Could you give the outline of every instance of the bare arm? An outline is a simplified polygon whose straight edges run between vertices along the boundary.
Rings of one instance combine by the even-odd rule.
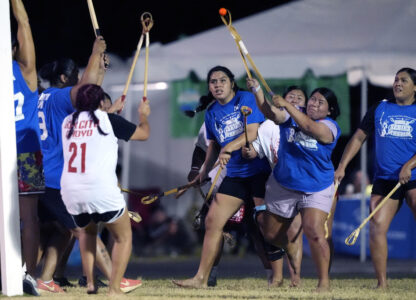
[[[247,78],[247,88],[252,91],[255,96],[257,105],[265,117],[273,121],[277,124],[283,123],[286,119],[286,114],[284,110],[281,110],[276,107],[271,105],[265,98],[263,91],[260,87],[259,83],[255,78],[251,79]]]
[[[147,101],[141,100],[141,102],[139,106],[138,111],[140,122],[132,136],[131,135],[130,140],[139,140],[143,141],[148,139],[150,135],[150,127],[148,121],[148,117],[150,114],[150,110],[149,101]]]
[[[221,164],[223,168],[228,162],[231,156],[231,152],[238,150],[245,146],[246,142],[245,135],[244,133],[240,135],[240,136],[223,147],[219,155],[219,160]],[[257,137],[257,133],[259,125],[259,123],[254,123],[250,124],[247,124],[247,137],[249,142],[250,142],[254,141]]]
[[[12,0],[11,2],[13,13],[18,25],[17,38],[19,46],[15,55],[15,58],[19,65],[23,76],[28,86],[31,91],[35,91],[37,87],[36,59],[34,43],[32,34],[27,13],[23,4],[22,0]]]
[[[358,152],[368,136],[367,135],[363,130],[359,129],[357,129],[357,130],[346,146],[337,169],[335,172],[334,181],[339,182],[344,178],[345,174],[345,170],[350,161],[351,161]]]
[[[284,107],[289,114],[294,120],[301,130],[306,134],[314,138],[320,142],[327,144],[333,142],[334,137],[331,131],[328,126],[324,124],[311,119],[311,118],[299,110],[283,98],[279,96],[274,96],[273,99],[274,105],[280,107]]]
[[[406,184],[411,178],[411,173],[412,169],[416,167],[416,155],[410,159],[410,160],[405,163],[401,169],[399,176],[399,180],[401,184]]]
[[[101,36],[98,36],[94,43],[93,49],[86,68],[80,80],[77,85],[73,86],[70,93],[71,95],[71,101],[73,106],[75,107],[76,96],[79,88],[85,84],[101,84],[103,77],[105,73],[104,61],[105,55],[104,53],[106,49],[106,44],[104,40]]]

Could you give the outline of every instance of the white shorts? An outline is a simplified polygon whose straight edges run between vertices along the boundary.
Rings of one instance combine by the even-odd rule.
[[[274,214],[278,215],[285,218],[294,218],[298,213],[298,212],[304,208],[315,208],[323,211],[329,213],[331,209],[332,205],[334,189],[334,184],[332,184],[327,188],[321,191],[310,193],[300,192],[302,191],[291,190],[284,187],[277,182],[273,175],[271,175],[266,184],[266,188],[265,201],[267,210]]]

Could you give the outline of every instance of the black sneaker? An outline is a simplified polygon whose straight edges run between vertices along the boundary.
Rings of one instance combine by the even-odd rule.
[[[87,280],[86,276],[83,276],[79,279],[78,283],[80,287],[86,287],[87,285]],[[103,282],[97,277],[95,279],[95,283],[97,288],[100,287],[108,287],[106,286],[108,285]]]
[[[32,276],[27,273],[25,273],[25,275],[23,277],[23,289],[24,293],[29,294],[35,296],[40,296],[40,294],[37,288],[37,285],[36,280],[34,280]]]
[[[217,278],[213,276],[211,276],[211,273],[208,279],[208,282],[207,283],[208,287],[213,287],[217,286]]]
[[[75,285],[68,281],[69,280],[65,277],[53,277],[54,282],[60,286],[61,287],[75,287]]]

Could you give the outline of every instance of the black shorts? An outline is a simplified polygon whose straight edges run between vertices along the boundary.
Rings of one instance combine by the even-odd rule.
[[[246,178],[238,177],[230,177],[226,176],[222,182],[219,188],[217,193],[220,193],[232,196],[243,200],[247,204],[252,204],[253,200],[253,197],[264,198],[265,194],[265,185],[270,173],[260,173]]]
[[[63,225],[66,229],[73,229],[77,227],[72,217],[68,212],[63,202],[61,197],[60,190],[47,187],[45,189],[45,194],[39,198],[38,212],[39,218],[41,222],[51,222],[56,221]]]
[[[397,185],[398,181],[380,179],[376,179],[373,184],[372,193],[376,195],[387,196],[393,188]],[[415,189],[416,187],[416,180],[412,181],[410,181],[407,183],[399,187],[391,197],[391,199],[396,200],[402,201],[405,197],[408,190]]]
[[[115,221],[122,216],[126,208],[122,208],[122,209],[115,211],[111,211],[103,213],[94,213],[90,214],[88,213],[84,213],[77,215],[72,215],[73,218],[77,226],[82,228],[86,226],[92,221],[97,224],[97,223],[102,222],[107,223],[111,223]]]

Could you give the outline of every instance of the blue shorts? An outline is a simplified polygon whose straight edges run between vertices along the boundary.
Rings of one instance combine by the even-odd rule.
[[[63,202],[61,197],[60,190],[47,187],[45,189],[45,194],[39,198],[38,212],[40,221],[43,222],[51,222],[56,221],[61,224],[68,229],[73,229],[77,227],[72,217],[68,212]]]

